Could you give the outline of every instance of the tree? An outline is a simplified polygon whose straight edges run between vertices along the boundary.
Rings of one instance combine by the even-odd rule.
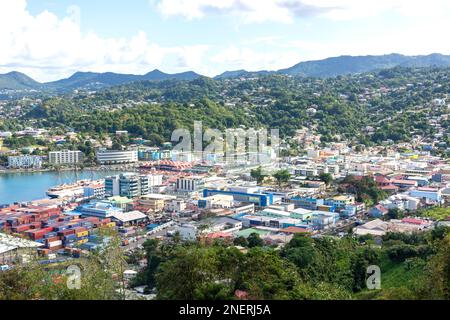
[[[238,246],[247,247],[249,244],[246,238],[241,236],[237,237],[233,240],[234,245]]]
[[[162,263],[156,275],[156,285],[159,299],[192,300],[203,298],[211,295],[211,291],[223,293],[224,287],[217,288],[214,284],[221,280],[220,273],[220,263],[217,258],[216,251],[219,248],[213,247],[188,246],[190,247],[177,247],[172,258]],[[228,288],[228,298],[233,291],[232,288]]]
[[[259,234],[255,233],[251,233],[253,234],[250,234],[247,240],[248,242],[248,247],[250,248],[257,247],[261,247],[264,245],[264,241],[260,238]]]
[[[287,169],[283,169],[275,173],[273,176],[276,180],[278,184],[279,188],[281,188],[282,183],[287,183],[291,177],[291,175]]]
[[[333,180],[333,176],[329,173],[323,173],[319,175],[319,179],[324,182],[325,182],[327,186],[331,184]]]
[[[389,208],[387,215],[386,215],[388,219],[397,219],[401,218],[401,213],[399,209],[397,208],[391,208],[390,210]]]
[[[257,180],[257,183],[260,184],[263,182],[266,176],[262,172],[262,167],[259,167],[256,169],[251,170],[251,177]]]

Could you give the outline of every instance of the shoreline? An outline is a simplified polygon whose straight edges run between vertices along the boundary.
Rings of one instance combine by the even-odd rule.
[[[78,171],[80,172],[85,171],[99,171],[97,172],[106,171],[137,171],[139,167],[116,166],[110,166],[112,167],[104,166],[98,166],[94,167],[74,168],[76,167],[68,168],[62,168],[57,170],[55,169],[8,169],[0,170],[0,175],[15,174],[21,174],[25,173],[25,174],[48,173],[71,172]]]

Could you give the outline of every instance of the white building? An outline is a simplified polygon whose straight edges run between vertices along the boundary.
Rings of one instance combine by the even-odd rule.
[[[8,167],[14,169],[40,169],[42,166],[42,157],[38,156],[35,156],[26,155],[22,156],[9,156],[8,159]]]
[[[134,163],[138,161],[138,150],[134,150],[120,151],[112,150],[101,149],[97,151],[97,161],[101,164],[115,164]]]
[[[83,153],[80,151],[61,150],[63,151],[55,151],[49,152],[49,163],[52,164],[76,164],[82,162],[83,157]]]
[[[86,197],[99,198],[103,198],[105,195],[105,187],[104,183],[94,183],[90,185],[85,187],[84,188],[84,196]]]
[[[179,212],[184,211],[187,207],[186,201],[178,199],[175,199],[167,202],[166,202],[165,206],[165,210],[169,212]]]
[[[202,178],[198,177],[185,177],[181,178],[178,178],[176,184],[176,191],[181,192],[193,192],[197,191],[202,188],[204,188],[205,182],[206,181]]]
[[[199,233],[198,227],[192,224],[184,224],[180,226],[178,226],[175,230],[175,232],[178,232],[182,240],[189,241],[194,241],[197,239],[198,231]]]

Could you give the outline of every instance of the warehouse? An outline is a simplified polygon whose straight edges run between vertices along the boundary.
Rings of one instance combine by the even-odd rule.
[[[111,218],[119,224],[117,225],[124,226],[136,225],[147,222],[148,218],[145,214],[139,211],[132,211],[130,212],[119,212],[114,214]]]
[[[39,243],[23,239],[0,233],[0,265],[11,264],[18,261],[22,262],[26,262],[30,257],[36,254],[36,249],[40,247],[44,246],[44,244]]]

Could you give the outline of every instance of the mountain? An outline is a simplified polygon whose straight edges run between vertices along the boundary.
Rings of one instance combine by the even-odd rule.
[[[348,74],[368,72],[376,70],[385,69],[401,66],[406,67],[443,67],[450,66],[450,56],[438,54],[433,54],[425,56],[406,56],[397,54],[375,56],[371,55],[365,56],[344,56],[329,58],[322,60],[302,62],[290,68],[279,70],[277,73],[297,76],[320,77],[331,77]]]
[[[141,80],[153,81],[174,80],[188,80],[186,81],[194,80],[202,76],[192,71],[191,71],[175,74],[168,74],[156,69],[156,70],[153,71],[146,74],[146,75],[142,76],[142,79],[138,79]]]
[[[154,70],[144,75],[122,74],[114,73],[110,72],[104,73],[82,72],[78,72],[68,78],[48,83],[45,83],[46,87],[56,90],[70,90],[82,88],[100,88],[124,84],[139,81],[161,81],[173,79],[178,80],[193,80],[201,76],[193,72],[187,72],[175,74],[168,74],[158,70]]]
[[[36,81],[24,74],[19,72],[11,72],[6,74],[0,74],[0,90],[38,90],[42,88],[42,84]]]
[[[213,78],[217,80],[218,80],[234,78],[238,78],[243,77],[247,78],[254,77],[271,74],[276,73],[273,71],[254,71],[252,72],[244,70],[237,70],[235,71],[227,71]]]
[[[450,55],[432,54],[424,56],[407,56],[399,54],[388,54],[390,55],[346,56],[333,57],[321,60],[302,62],[292,67],[276,71],[249,71],[243,70],[227,71],[215,77],[216,80],[243,77],[247,78],[273,74],[282,74],[296,76],[319,77],[333,77],[341,75],[366,72],[397,67],[450,67]],[[77,89],[96,89],[125,84],[138,81],[191,80],[198,79],[202,76],[192,71],[174,74],[168,74],[158,70],[154,70],[144,75],[122,74],[109,72],[105,73],[83,72],[77,72],[69,78],[42,84],[19,72],[11,72],[7,74],[0,75],[0,89],[25,90],[45,90],[55,92],[65,92]]]

